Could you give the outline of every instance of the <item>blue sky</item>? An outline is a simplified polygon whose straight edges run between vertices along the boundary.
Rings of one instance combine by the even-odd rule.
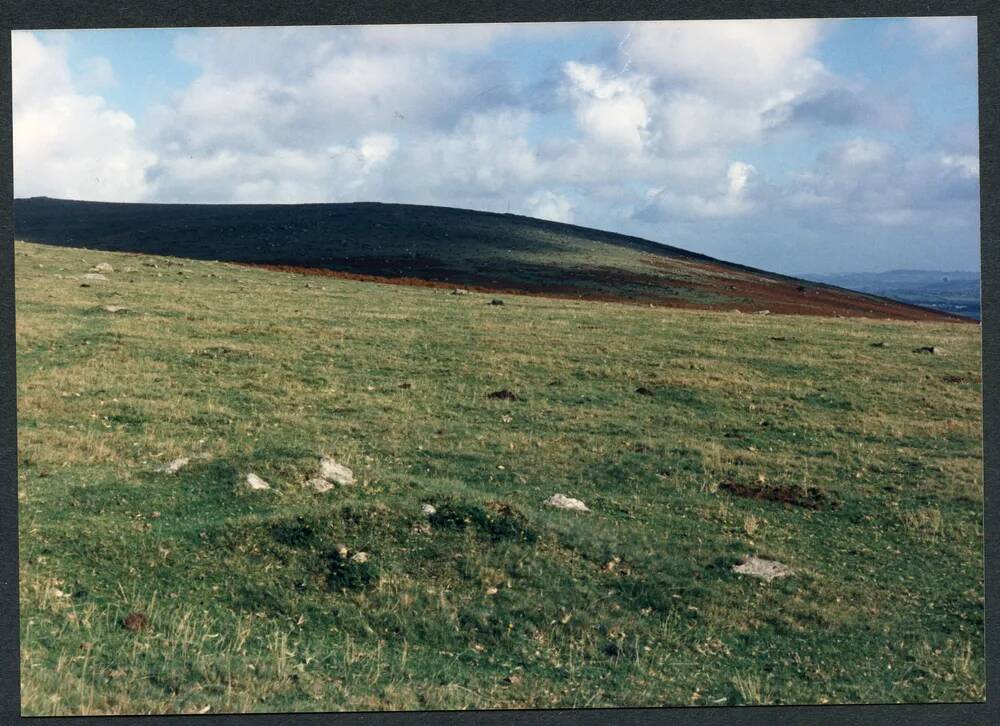
[[[445,205],[520,213],[629,233],[727,259],[785,272],[877,271],[896,268],[979,269],[979,191],[975,19],[889,19],[830,21],[726,21],[517,25],[60,31],[14,33],[15,194],[126,201],[201,202],[300,202],[374,200]]]

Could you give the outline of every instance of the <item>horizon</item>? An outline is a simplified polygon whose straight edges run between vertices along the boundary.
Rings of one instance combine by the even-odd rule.
[[[391,203],[431,205],[533,217],[634,236],[724,260],[786,274],[879,273],[901,268],[980,272],[978,113],[975,18],[886,18],[842,20],[651,21],[645,22],[54,31],[13,32],[15,196],[151,203]]]

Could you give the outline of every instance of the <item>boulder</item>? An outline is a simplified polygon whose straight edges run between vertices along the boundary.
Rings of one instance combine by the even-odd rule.
[[[352,470],[336,461],[332,458],[327,456],[322,456],[320,464],[319,478],[342,485],[350,485],[355,483],[355,478]]]
[[[564,509],[583,512],[588,512],[590,511],[583,501],[558,493],[553,495],[545,501],[545,505],[556,508]]]

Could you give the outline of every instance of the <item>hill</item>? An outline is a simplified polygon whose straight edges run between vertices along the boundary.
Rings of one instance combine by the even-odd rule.
[[[14,200],[15,233],[19,239],[54,245],[243,263],[330,276],[432,286],[460,286],[481,290],[693,308],[793,314],[856,316],[910,320],[962,320],[957,316],[729,263],[635,237],[519,216],[440,207],[369,203],[281,205],[194,205],[101,203],[41,198]]]
[[[17,242],[15,250],[22,706],[26,714],[142,713],[588,707],[792,703],[953,702],[984,699],[981,329],[972,325],[731,314],[524,296],[452,295],[443,290],[320,279],[220,263],[97,252]],[[793,572],[769,583],[732,570],[747,554],[782,562]],[[311,482],[325,453],[353,471],[355,480],[321,492]],[[558,510],[544,503],[557,492],[584,501],[589,512]],[[268,491],[247,488],[250,472],[270,483]]]

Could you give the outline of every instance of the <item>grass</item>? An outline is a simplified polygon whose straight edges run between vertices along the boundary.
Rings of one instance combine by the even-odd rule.
[[[960,701],[984,699],[980,331],[977,326],[702,312],[513,296],[497,307],[484,295],[303,277],[220,264],[16,243],[22,704],[24,714],[155,713]],[[358,483],[322,493],[303,487],[325,453],[353,469]],[[767,584],[731,572],[747,553],[782,561],[796,574]],[[817,508],[736,495],[722,483],[824,494]],[[591,513],[565,512],[541,505],[557,491],[586,501]],[[108,282],[81,288],[78,276],[100,261],[116,267]],[[271,491],[249,491],[241,482],[249,471],[271,482]],[[132,632],[121,625],[131,611],[146,614],[150,627]],[[180,455],[192,461],[172,476],[156,469]],[[912,353],[923,345],[940,346],[941,356]],[[519,400],[488,398],[504,388]]]

